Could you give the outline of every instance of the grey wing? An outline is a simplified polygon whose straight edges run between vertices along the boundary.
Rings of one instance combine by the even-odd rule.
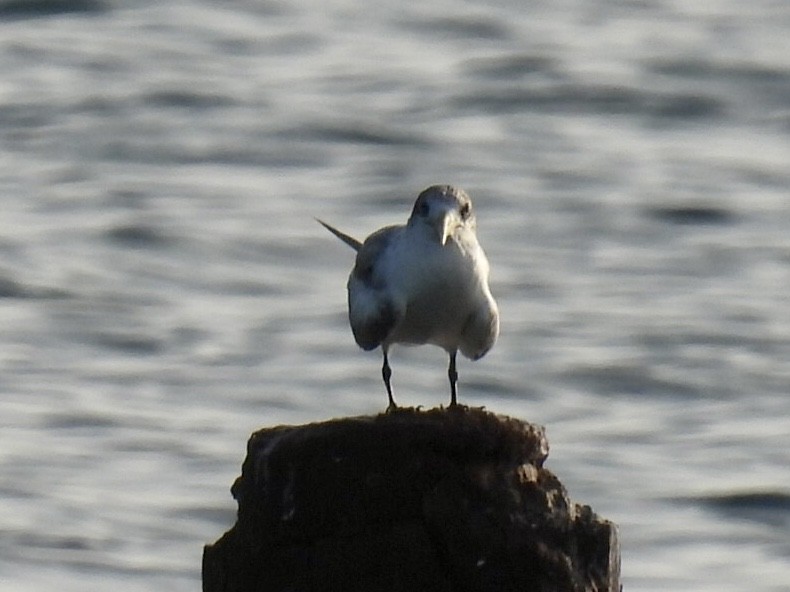
[[[366,239],[358,253],[355,265],[348,282],[349,320],[356,341],[360,347],[366,350],[372,350],[382,343],[402,319],[403,314],[387,289],[387,283],[381,268],[382,258],[390,245],[403,229],[399,226],[391,226],[378,231]]]
[[[471,359],[476,360],[484,356],[493,346],[499,336],[499,315],[497,306],[493,298],[488,295],[484,302],[469,318],[464,328],[460,347],[462,354]]]

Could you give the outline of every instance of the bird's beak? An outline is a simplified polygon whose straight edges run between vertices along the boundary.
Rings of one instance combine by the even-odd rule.
[[[457,227],[459,227],[461,223],[457,211],[454,209],[449,209],[437,220],[436,227],[438,237],[441,245],[444,246],[449,238],[451,237]]]

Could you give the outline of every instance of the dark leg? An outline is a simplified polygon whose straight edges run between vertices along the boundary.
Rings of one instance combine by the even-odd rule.
[[[388,410],[393,410],[398,408],[395,402],[393,397],[392,390],[390,382],[391,374],[391,369],[388,362],[388,355],[386,349],[383,352],[383,357],[382,376],[384,381],[388,396],[389,401]]]
[[[456,358],[457,352],[453,351],[449,353],[450,359],[448,372],[448,376],[450,381],[451,393],[451,400],[450,405],[451,407],[457,405],[457,390],[456,388],[458,376],[456,369]]]

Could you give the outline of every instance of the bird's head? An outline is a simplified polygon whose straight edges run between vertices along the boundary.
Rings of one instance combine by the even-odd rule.
[[[456,231],[462,228],[475,230],[475,220],[471,200],[464,190],[448,185],[435,185],[426,189],[418,196],[408,222],[408,226],[424,225],[431,229],[441,245],[445,245],[449,237],[453,236]]]

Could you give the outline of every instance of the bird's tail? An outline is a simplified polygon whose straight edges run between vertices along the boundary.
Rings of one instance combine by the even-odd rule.
[[[338,238],[356,251],[359,251],[362,246],[362,243],[356,239],[340,231],[328,224],[319,219],[316,218],[317,223],[318,222]]]

